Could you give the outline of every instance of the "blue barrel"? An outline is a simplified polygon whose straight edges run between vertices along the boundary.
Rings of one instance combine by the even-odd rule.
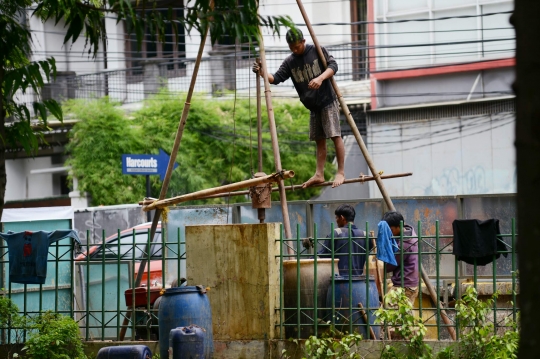
[[[352,320],[353,331],[361,334],[363,338],[367,340],[371,339],[368,331],[366,322],[363,317],[359,304],[360,302],[364,309],[363,311],[367,316],[369,323],[375,334],[375,339],[379,339],[380,327],[375,324],[375,311],[379,306],[379,296],[375,280],[373,276],[369,276],[368,283],[366,287],[366,276],[352,276],[350,282],[348,276],[340,276],[336,275],[334,280],[335,286],[335,292],[334,302],[335,308],[335,328],[343,333],[350,332],[350,323]],[[331,311],[332,303],[332,284],[328,289],[326,300],[327,314],[324,321],[332,321]],[[352,306],[352,317],[349,307]],[[349,288],[352,288],[352,293],[349,293]],[[368,305],[371,310],[367,311]],[[352,296],[352,302],[349,301]]]
[[[211,359],[214,351],[213,341],[212,318],[210,303],[205,290],[203,290],[198,286],[185,286],[170,288],[166,290],[159,305],[158,315],[159,329],[159,336],[160,358],[169,358],[169,335],[172,330],[181,327],[187,327],[191,325],[196,325],[205,330],[204,351],[204,358]]]
[[[127,345],[123,346],[114,346],[101,348],[98,352],[97,359],[148,359],[152,358],[152,352],[147,346],[143,345]]]
[[[204,346],[205,332],[199,327],[195,325],[192,325],[187,327],[181,327],[171,330],[169,338],[169,359],[200,359],[204,358]]]

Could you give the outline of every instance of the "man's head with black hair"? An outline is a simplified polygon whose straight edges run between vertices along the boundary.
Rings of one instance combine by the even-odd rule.
[[[296,28],[292,28],[287,31],[287,32],[285,37],[291,51],[296,55],[301,55],[304,53],[305,49],[305,40],[303,34],[300,29]]]
[[[288,30],[286,34],[286,40],[288,44],[293,44],[299,41],[304,40],[304,38],[303,34],[301,30],[297,28],[292,28]]]
[[[401,230],[400,223],[403,222],[404,224],[404,218],[401,213],[394,211],[389,211],[384,214],[382,220],[387,222],[394,236],[396,236],[400,235]]]
[[[341,225],[340,221],[344,223],[345,224],[350,222],[350,223],[354,222],[355,216],[355,209],[351,206],[347,204],[343,204],[338,207],[335,211],[336,221],[340,227],[344,225]]]

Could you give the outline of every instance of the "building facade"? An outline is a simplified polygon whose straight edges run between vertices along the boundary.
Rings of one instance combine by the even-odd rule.
[[[377,167],[386,173],[413,172],[413,177],[389,180],[385,183],[391,196],[473,194],[515,192],[515,166],[513,142],[514,104],[511,86],[514,76],[514,32],[508,21],[514,3],[507,0],[458,0],[449,5],[441,0],[347,0],[326,2],[304,2],[305,8],[321,44],[327,48],[340,64],[336,79]],[[109,97],[122,103],[126,111],[137,110],[144,99],[166,87],[171,93],[187,92],[201,38],[195,31],[189,34],[179,27],[177,38],[169,25],[165,44],[159,44],[147,33],[139,49],[123,23],[107,16],[108,40],[94,59],[84,51],[84,39],[62,45],[65,32],[62,22],[57,25],[30,17],[30,10],[25,20],[34,35],[34,61],[55,56],[59,73],[56,81],[45,88],[43,96],[55,99]],[[64,146],[67,141],[68,124],[49,133],[49,145],[42,148],[36,158],[29,158],[16,148],[8,155],[6,200],[10,201],[67,195]],[[207,40],[195,90],[214,99],[228,96],[226,90],[235,90],[239,97],[255,96],[255,79],[250,66],[258,52],[248,52],[249,44],[223,39],[214,46]],[[311,39],[295,0],[260,1],[260,15],[289,15],[304,33],[309,44]],[[368,173],[368,169],[345,122],[342,130],[346,145],[346,174],[348,178]],[[324,190],[320,199],[365,198],[381,196],[376,186],[359,184]],[[264,38],[269,71],[275,71],[289,52],[284,39],[265,32]],[[272,88],[273,98],[297,97],[291,80]],[[31,103],[35,94],[20,95],[19,101]],[[184,16],[182,7],[174,8],[176,18]],[[71,193],[74,199],[81,194]]]
[[[512,1],[489,0],[462,0],[458,1],[418,0],[405,2],[397,0],[374,0],[369,2],[369,17],[371,108],[367,116],[368,146],[375,162],[387,173],[414,172],[412,177],[387,182],[387,190],[395,196],[507,193],[516,192],[516,172],[514,143],[515,101],[511,86],[514,80],[515,50],[514,29],[508,21],[514,6]],[[370,194],[374,197],[380,196],[376,187],[370,184]]]

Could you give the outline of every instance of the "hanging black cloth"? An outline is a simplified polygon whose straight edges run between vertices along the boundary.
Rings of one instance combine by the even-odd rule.
[[[489,219],[484,221],[472,219],[466,220],[454,220],[452,224],[454,241],[453,246],[453,253],[459,260],[470,264],[474,264],[476,258],[476,264],[482,266],[491,263],[494,259],[498,259],[502,252],[507,251],[507,247],[500,236],[499,219]],[[507,253],[502,254],[507,258]]]

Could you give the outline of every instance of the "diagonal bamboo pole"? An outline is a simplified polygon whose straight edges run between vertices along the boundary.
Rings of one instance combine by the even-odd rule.
[[[250,195],[250,190],[244,190],[242,191],[237,191],[210,195],[199,198],[200,199],[221,198],[225,197],[240,196]],[[362,183],[374,180],[373,176],[366,176],[357,178],[348,179],[343,182],[344,184],[357,183]],[[412,175],[412,173],[402,173],[386,175],[382,175],[380,179],[389,179],[403,177]],[[158,199],[152,198],[146,198],[142,201],[139,201],[138,205],[144,206],[148,205],[152,203]],[[291,185],[284,188],[288,191],[303,190],[302,185]],[[326,181],[326,182],[315,184],[309,187],[321,187],[334,185],[332,181]],[[279,191],[279,187],[274,187],[270,190],[273,192]]]
[[[225,193],[232,193],[232,191],[242,188],[250,187],[268,183],[282,181],[286,179],[294,177],[294,171],[286,170],[277,173],[234,183],[222,186],[203,190],[167,199],[159,200],[153,202],[143,207],[143,211],[149,211],[158,208],[163,208],[175,204],[188,201],[206,198],[210,196],[218,194],[221,195]]]
[[[275,165],[275,172],[281,172],[282,170],[277,133],[271,97],[270,82],[269,84],[265,52],[264,42],[260,26],[259,29],[259,48],[264,81],[266,106],[268,115],[270,133]],[[281,179],[278,183],[285,235],[286,239],[292,239],[292,234],[287,203],[284,181]],[[292,248],[288,246],[287,248],[288,254],[293,254]]]
[[[345,116],[363,155],[370,170],[375,178],[375,181],[389,210],[396,211],[392,201],[385,188],[379,173],[376,169],[374,163],[362,138],[352,116],[335,80],[336,79],[332,76],[330,80]],[[310,21],[301,0],[296,0],[297,3],[304,20],[318,53],[318,55],[325,69],[327,67],[327,63]],[[436,296],[428,276],[422,264],[420,265],[421,276],[427,288],[433,302],[435,305],[441,301]],[[451,325],[451,321],[447,316],[445,311],[441,309],[441,316],[447,327],[449,333],[453,340],[456,340],[456,335],[454,329]]]
[[[185,103],[173,146],[170,156],[168,165],[160,193],[159,199],[164,199],[166,195],[179,148],[186,122],[194,89],[203,52],[209,29],[209,25],[205,29],[204,34],[201,34],[201,40],[191,80]],[[154,214],[150,232],[150,237],[153,241],[162,212],[162,209],[157,209]],[[135,282],[133,287],[138,287],[140,284],[148,261],[144,258],[140,263],[139,268]],[[127,328],[128,322],[131,316],[132,311],[127,309],[119,335],[119,340],[123,341]],[[150,253],[150,249],[147,244],[146,253]],[[213,8],[213,0],[210,0],[210,7]],[[162,235],[162,240],[164,243],[165,239]]]

